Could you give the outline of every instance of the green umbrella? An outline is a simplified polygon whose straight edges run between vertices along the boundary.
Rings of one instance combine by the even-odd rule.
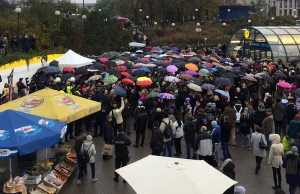
[[[108,75],[110,76],[106,76],[103,81],[105,83],[111,84],[117,82],[118,80],[118,78],[117,77],[113,75]]]
[[[114,51],[110,51],[106,53],[105,53],[100,57],[102,57],[110,59],[112,59],[116,58],[120,56],[120,54]]]
[[[147,98],[154,98],[158,97],[158,94],[160,93],[154,92],[150,92],[152,93],[148,94]]]

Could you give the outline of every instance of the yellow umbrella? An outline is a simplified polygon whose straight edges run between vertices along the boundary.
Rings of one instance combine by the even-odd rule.
[[[137,82],[144,81],[151,81],[151,79],[147,77],[139,77],[138,79],[137,77]]]
[[[22,112],[47,118],[64,122],[69,123],[89,115],[101,110],[101,103],[79,97],[72,95],[66,94],[59,91],[53,90],[49,88],[44,89],[23,97],[7,103],[0,106],[0,112],[8,109],[15,110]]]
[[[196,71],[198,71],[198,67],[194,64],[193,63],[189,63],[185,65],[185,68],[189,70]]]

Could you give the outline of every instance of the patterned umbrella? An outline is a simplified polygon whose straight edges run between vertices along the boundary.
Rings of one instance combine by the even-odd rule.
[[[178,77],[172,76],[166,76],[164,79],[165,81],[170,82],[180,82],[180,79],[176,78]]]
[[[178,68],[174,65],[170,65],[166,68],[167,72],[174,73],[178,71]]]
[[[215,86],[211,84],[204,84],[200,87],[203,89],[208,90],[214,90],[215,88]]]
[[[113,75],[108,75],[110,76],[106,76],[103,81],[105,83],[112,84],[118,81],[118,78],[117,77]]]
[[[119,86],[115,86],[113,89],[117,94],[123,97],[126,97],[127,95],[126,91],[123,87]]]
[[[160,93],[158,96],[159,98],[171,100],[171,99],[175,99],[175,96],[169,93]]]
[[[98,80],[102,77],[99,75],[95,75],[93,76],[92,76],[87,80],[91,81],[92,80],[93,81]]]

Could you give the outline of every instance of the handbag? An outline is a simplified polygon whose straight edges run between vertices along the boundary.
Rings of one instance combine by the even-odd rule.
[[[111,144],[105,144],[103,148],[102,154],[105,155],[112,156],[113,154],[113,150],[114,146]]]
[[[259,143],[259,148],[262,149],[266,149],[267,148],[267,144],[266,146],[262,139],[262,135],[261,134],[261,139]]]

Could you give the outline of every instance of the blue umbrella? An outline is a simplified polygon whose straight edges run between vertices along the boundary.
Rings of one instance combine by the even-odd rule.
[[[144,67],[139,69],[147,73],[151,72],[148,68]]]
[[[28,154],[50,147],[53,145],[57,144],[60,139],[64,137],[67,127],[66,123],[56,121],[16,111],[11,110],[7,110],[0,113],[1,130],[0,131],[0,149],[6,149],[18,152],[20,156]],[[6,158],[10,157],[10,154],[0,154],[0,158]]]
[[[127,92],[126,91],[123,87],[119,86],[115,86],[113,89],[117,94],[123,97],[126,97],[127,96]]]
[[[37,70],[37,73],[41,72],[50,73],[59,73],[60,71],[60,69],[58,67],[54,66],[46,66],[48,67],[43,67]]]
[[[232,63],[232,61],[228,59],[224,58],[222,58],[218,60],[222,63]]]
[[[180,50],[176,47],[173,47],[169,50],[175,51],[179,51]]]
[[[151,54],[150,57],[153,58],[157,58],[160,57],[156,54]]]
[[[216,92],[222,95],[228,97],[226,98],[230,99],[230,97],[229,93],[226,92],[222,90],[216,89],[218,90],[213,90]]]
[[[211,68],[211,69],[213,72],[217,72],[219,71],[215,68]]]

